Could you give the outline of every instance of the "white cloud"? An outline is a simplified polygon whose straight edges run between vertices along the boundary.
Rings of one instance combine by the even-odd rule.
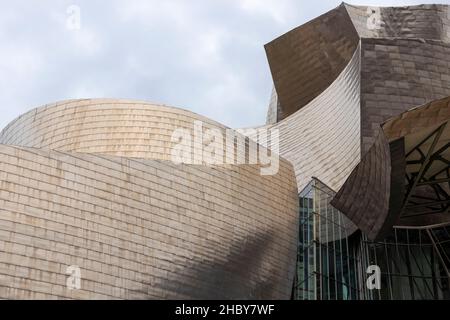
[[[209,68],[210,66],[226,63],[222,60],[224,59],[223,48],[227,41],[230,41],[230,37],[229,33],[225,30],[216,29],[216,30],[213,29],[199,34],[190,40],[189,52],[191,61],[195,66]]]
[[[5,75],[0,79],[7,80],[3,85],[11,84],[11,80],[17,80],[17,82],[28,79],[41,71],[43,64],[42,58],[38,52],[27,46],[12,44],[3,45],[0,51],[0,74]]]
[[[269,17],[279,24],[284,24],[295,16],[295,12],[292,12],[292,1],[268,0],[239,0],[240,7],[251,14],[262,14]]]
[[[78,30],[67,31],[67,38],[71,40],[73,47],[75,51],[75,54],[80,55],[93,56],[97,55],[101,52],[102,48],[102,40],[96,32],[86,27],[84,27]]]
[[[341,0],[308,1],[292,0],[113,0],[108,2],[97,0],[67,0],[59,1],[41,0],[38,7],[25,0],[3,2],[0,16],[0,127],[5,126],[10,120],[33,107],[43,104],[72,98],[107,97],[144,100],[182,107],[207,116],[232,127],[241,127],[260,124],[264,122],[271,90],[271,78],[263,46],[267,42],[296,26],[339,5]],[[73,4],[79,5],[81,16],[81,29],[71,31],[66,28],[67,8]],[[388,5],[387,1],[379,0],[379,4]],[[401,1],[410,4],[423,1]],[[390,1],[390,4],[397,5],[399,1]]]
[[[172,27],[182,28],[188,26],[191,18],[189,7],[190,1],[170,0],[171,1],[149,0],[136,0],[132,1],[117,1],[112,4],[113,5],[118,16],[123,21],[138,21],[141,23],[152,25],[166,21],[171,23]]]

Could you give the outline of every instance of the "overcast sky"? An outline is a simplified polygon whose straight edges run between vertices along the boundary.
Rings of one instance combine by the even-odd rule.
[[[0,128],[22,113],[34,107],[64,99],[109,97],[135,99],[181,107],[204,115],[232,127],[245,127],[264,124],[272,84],[263,45],[271,40],[297,26],[339,5],[341,1],[327,0],[314,1],[308,0],[106,0],[38,1],[20,0],[10,1],[0,0]],[[67,27],[67,19],[73,16],[73,12],[68,14],[67,10],[72,4],[80,8],[81,28],[73,30]],[[393,1],[377,0],[352,4],[393,5],[432,3],[437,1]],[[441,0],[440,3],[449,3],[449,0]]]

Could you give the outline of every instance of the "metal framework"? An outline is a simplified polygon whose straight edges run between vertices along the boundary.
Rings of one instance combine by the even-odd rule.
[[[443,133],[448,123],[444,123],[430,134],[406,154],[406,192],[400,218],[405,219],[426,215],[435,214],[448,213],[450,206],[450,160],[446,158],[445,154],[450,146],[450,143],[446,143],[442,146],[438,148]]]
[[[450,228],[448,224],[446,226],[434,227],[422,227],[412,228],[394,227],[393,233],[382,241],[373,242],[363,239],[365,245],[368,249],[368,258],[371,263],[384,266],[382,273],[382,277],[385,283],[383,291],[374,292],[374,299],[420,299],[449,299],[449,291],[450,275],[449,271],[450,261],[448,252],[450,241]],[[398,279],[407,279],[407,285]]]

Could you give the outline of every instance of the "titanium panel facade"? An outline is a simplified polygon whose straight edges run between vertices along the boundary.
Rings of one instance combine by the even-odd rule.
[[[319,177],[325,183],[335,190],[340,188],[360,159],[360,52],[358,48],[347,66],[329,87],[308,104],[295,113],[273,125],[265,126],[267,130],[279,130],[280,141],[279,148],[280,155],[292,163],[295,169],[299,191],[303,189],[310,181],[312,177]]]
[[[396,8],[371,8],[343,5],[268,43],[266,49],[274,84],[266,125],[258,129],[279,130],[281,159],[278,173],[270,176],[260,175],[263,165],[213,164],[203,151],[205,141],[192,145],[192,156],[202,156],[200,163],[175,165],[172,161],[173,132],[178,129],[193,131],[198,120],[207,129],[214,129],[223,134],[228,128],[216,122],[190,112],[165,106],[126,100],[98,99],[70,100],[34,109],[9,124],[0,135],[0,298],[229,299],[286,299],[293,295],[301,298],[328,299],[373,298],[363,289],[365,267],[385,254],[391,257],[384,265],[389,290],[379,294],[377,298],[416,298],[421,291],[424,297],[448,298],[448,264],[441,255],[448,253],[448,233],[427,231],[430,242],[419,248],[413,237],[422,237],[423,230],[416,233],[392,228],[396,226],[421,227],[435,223],[449,223],[450,193],[450,127],[445,127],[449,119],[450,71],[450,14],[448,5],[428,5]],[[412,203],[417,206],[443,209],[431,217],[405,217],[405,209],[413,196],[428,196],[430,182],[448,193],[438,204]],[[72,265],[81,267],[81,290],[70,290],[66,284],[66,268]],[[415,262],[424,266],[422,274],[414,273],[411,256],[418,249],[428,252]],[[239,154],[263,147],[247,141],[243,151],[235,146]],[[426,146],[431,156],[411,157],[412,152],[424,153],[420,146]],[[405,277],[409,280],[409,295],[403,292]],[[299,233],[301,251],[295,268]],[[307,286],[292,288],[295,279]],[[437,136],[436,142],[419,141]],[[401,254],[396,258],[393,247]]]
[[[345,3],[343,3],[358,33],[361,38],[415,38],[450,41],[450,17],[448,5],[433,4],[429,4],[399,7],[379,7],[357,6]]]
[[[376,141],[339,191],[331,203],[338,209],[343,212],[372,240],[380,240],[389,234],[394,226],[413,227],[429,227],[446,223],[450,223],[450,217],[448,213],[448,183],[450,131],[447,124],[450,119],[449,98],[444,98],[424,105],[401,114],[382,125]]]
[[[406,180],[412,180],[418,172],[412,163],[419,161],[416,155],[414,160],[409,152],[426,152],[422,150],[414,151],[414,144],[437,128],[428,122],[434,111],[423,111],[425,118],[418,118],[409,126],[429,130],[415,136],[399,135],[405,140],[391,141],[380,128],[384,122],[415,107],[450,95],[450,23],[449,5],[427,5],[393,8],[361,7],[343,4],[339,7],[269,43],[266,48],[281,109],[276,126],[281,128],[281,141],[280,153],[294,164],[300,191],[312,177],[317,177],[334,190],[340,190],[332,203],[343,212],[371,239],[382,239],[391,231],[393,226],[411,226],[439,224],[450,221],[448,217],[446,176],[442,173],[439,177],[442,182],[438,186],[426,187],[429,181],[421,180],[412,197],[430,197],[430,193],[438,193],[433,210],[439,205],[443,210],[426,216],[417,210],[417,217],[405,216],[404,201],[411,202]],[[309,54],[314,53],[317,47],[308,41],[310,35],[316,32],[316,42],[320,47],[323,40],[337,35],[343,43],[352,43],[355,31],[359,43],[347,65],[340,74],[333,68],[328,68],[328,79],[335,79],[324,90],[323,83],[312,82],[323,91],[306,104],[293,98],[311,93],[308,86],[301,82],[314,77],[320,79],[323,74],[312,58],[310,69],[305,68],[297,72],[297,65],[302,65]],[[322,110],[318,107],[328,104],[320,98],[334,96],[331,92],[355,62],[357,55],[359,64],[352,77],[359,82],[351,85],[358,89],[355,100],[359,104],[344,111],[345,107],[336,110],[329,106]],[[329,113],[335,117],[324,122],[331,134],[327,136],[322,135],[322,127],[316,123],[313,115],[306,111],[312,105],[324,119]],[[325,54],[321,61],[320,66],[334,63],[337,67],[347,59],[345,53],[339,57]],[[443,156],[448,129],[444,129],[443,138],[435,149],[441,151],[441,155],[433,155],[432,161],[437,159],[441,166],[449,166],[439,156]],[[343,131],[356,124],[360,126],[353,135],[335,132],[334,125]],[[328,40],[321,52],[326,53],[329,47],[340,48],[334,41]],[[429,208],[428,204],[422,201],[408,204],[408,208],[413,206]],[[360,139],[357,147],[348,149],[348,142],[352,142],[357,135]],[[358,150],[363,161],[356,167],[360,158],[349,150]],[[348,125],[340,119],[339,114],[345,114]],[[333,21],[334,28],[329,28],[329,21]],[[284,125],[289,126],[290,130],[282,130]],[[341,35],[342,30],[346,31],[346,36]],[[439,110],[446,114],[445,107]],[[309,155],[307,161],[302,155]]]
[[[147,104],[108,100],[85,100],[67,102],[34,110],[13,122],[2,134],[2,143],[12,143],[0,145],[0,297],[11,299],[52,299],[56,298],[97,299],[286,299],[290,296],[294,274],[297,242],[298,210],[297,187],[291,164],[281,159],[279,174],[268,176],[260,175],[260,165],[177,165],[166,159],[170,141],[169,131],[178,126],[190,127],[193,121],[205,119],[186,111]],[[81,290],[70,290],[66,285],[66,267],[77,264],[81,270]]]
[[[380,125],[389,119],[403,112],[437,99],[441,99],[450,95],[450,44],[446,42],[420,39],[361,39],[362,50],[361,81],[361,133],[363,153],[367,152],[376,137]]]
[[[359,38],[344,6],[342,5],[337,8],[283,35],[269,43],[265,47],[275,87],[277,92],[280,105],[280,111],[277,118],[278,122],[291,115],[309,103],[331,85],[349,63],[359,43]]]

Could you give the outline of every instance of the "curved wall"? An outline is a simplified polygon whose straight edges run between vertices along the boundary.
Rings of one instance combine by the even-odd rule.
[[[0,145],[0,297],[14,299],[45,298],[184,299],[286,299],[290,297],[295,266],[298,226],[298,201],[296,181],[291,164],[281,159],[278,175],[261,176],[260,165],[177,165],[165,160],[167,150],[150,149],[169,139],[168,132],[178,126],[190,127],[193,121],[205,119],[183,110],[146,104],[109,100],[85,100],[66,102],[37,109],[21,117],[6,128],[1,141],[12,145]],[[81,270],[81,290],[70,290],[66,285],[66,267],[77,264]],[[144,140],[148,130],[156,139]]]
[[[347,215],[370,239],[380,240],[391,232],[393,227],[430,227],[449,223],[448,207],[439,207],[430,203],[448,202],[448,167],[450,131],[448,124],[450,117],[450,96],[442,99],[433,101],[400,114],[396,117],[392,118],[380,127],[377,139],[332,201],[331,204]],[[440,133],[436,133],[438,128]]]
[[[337,8],[281,36],[265,45],[267,55],[273,79],[280,105],[277,120],[283,120],[305,106],[322,93],[326,88],[332,84],[345,68],[350,61],[359,43],[359,38],[345,7],[342,5]]]
[[[350,62],[357,45],[361,43],[361,155],[364,155],[375,141],[379,125],[388,119],[400,113],[430,101],[450,95],[450,10],[448,5],[425,5],[401,7],[378,7],[356,6],[345,4],[289,32],[266,45],[266,50],[278,98],[278,110],[272,102],[268,112],[272,115],[268,124],[273,122],[275,111],[277,114],[276,121],[280,121],[292,115],[307,105],[329,88]],[[377,21],[377,25],[369,25],[372,17]]]
[[[350,175],[345,183],[331,202],[331,205],[343,213],[364,232],[367,237],[372,240],[381,240],[392,230],[392,226],[399,217],[398,212],[403,202],[404,190],[404,172],[405,168],[404,151],[404,144],[402,139],[389,146],[387,139],[382,130],[380,130],[375,142],[358,165]]]
[[[92,153],[100,153],[118,156],[167,160],[171,160],[171,152],[173,144],[170,140],[175,129],[186,129],[193,130],[194,121],[201,121],[204,128],[214,128],[225,131],[226,127],[207,118],[185,110],[142,102],[111,99],[85,99],[60,102],[31,110],[10,123],[0,134],[0,144],[5,144],[73,152]],[[195,146],[195,151],[201,150]]]
[[[318,177],[321,181],[334,190],[338,190],[360,160],[360,51],[358,47],[349,63],[336,80],[315,99],[292,115],[274,125],[264,127],[279,130],[280,140],[279,152],[281,156],[291,162],[294,167],[299,191],[303,190],[313,177]]]

